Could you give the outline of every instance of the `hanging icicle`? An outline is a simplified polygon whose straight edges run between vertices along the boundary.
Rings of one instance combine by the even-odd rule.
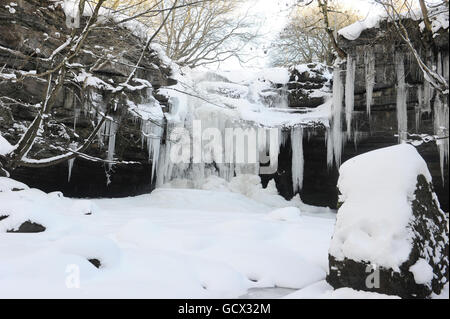
[[[342,103],[344,92],[344,87],[342,82],[341,73],[341,68],[340,61],[337,61],[334,68],[333,75],[333,96],[332,117],[331,134],[327,134],[327,141],[328,149],[331,151],[327,152],[327,160],[328,166],[331,167],[334,157],[334,162],[338,168],[341,163],[341,157],[344,140],[343,141],[342,123],[342,119],[343,103]]]
[[[114,160],[115,150],[116,138],[116,134],[118,126],[114,119],[109,119],[105,121],[105,131],[104,135],[108,138],[107,159],[108,161],[112,161]],[[108,162],[108,166],[110,170],[111,169],[113,164]]]
[[[68,160],[68,182],[70,182],[72,173],[73,166],[74,164],[75,158]],[[77,148],[77,143],[73,142],[69,145],[69,148],[72,150],[76,150]]]
[[[345,84],[345,109],[346,119],[347,135],[347,139],[351,139],[352,125],[352,120],[354,108],[354,92],[355,76],[356,62],[350,54],[347,57],[346,81]]]
[[[449,112],[448,97],[444,96],[441,94],[437,94],[434,103],[433,113],[434,113],[433,121],[434,127],[434,133],[437,137],[436,144],[437,144],[440,160],[440,166],[441,172],[442,182],[444,185],[444,169],[447,164],[448,166],[449,152]],[[448,81],[449,79],[449,57],[447,53],[443,59],[440,51],[437,58],[437,72],[441,75]]]
[[[303,129],[300,125],[291,129],[291,136],[292,158],[292,175],[293,189],[294,193],[301,190],[303,186],[304,159],[303,152]]]
[[[366,97],[366,111],[370,118],[371,112],[371,107],[373,95],[373,90],[375,83],[375,56],[372,47],[367,47],[365,53],[364,52],[365,75]]]
[[[404,60],[404,55],[401,53],[397,53],[395,56],[395,62],[397,82],[397,96],[396,103],[397,115],[398,131],[398,135],[399,143],[404,142],[407,138],[407,89],[405,81]]]

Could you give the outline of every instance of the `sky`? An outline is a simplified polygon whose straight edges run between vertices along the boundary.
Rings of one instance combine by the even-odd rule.
[[[242,65],[235,59],[230,59],[215,67],[225,70],[232,70],[239,69],[243,67],[250,68],[259,68],[268,66],[268,59],[265,52],[271,41],[282,29],[286,23],[289,12],[292,5],[296,0],[247,0],[243,7],[244,9],[251,8],[250,12],[262,20],[262,26],[260,31],[263,35],[262,39],[258,45],[254,45],[249,47],[250,52],[258,57]],[[379,14],[381,13],[380,7],[374,4],[374,0],[337,0],[359,12],[361,16],[366,17]]]

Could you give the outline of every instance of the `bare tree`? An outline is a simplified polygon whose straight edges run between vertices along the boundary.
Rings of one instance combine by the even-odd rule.
[[[410,37],[408,30],[403,21],[411,17],[412,13],[412,9],[408,1],[403,1],[403,7],[407,9],[400,11],[398,1],[392,0],[376,0],[376,2],[382,5],[385,9],[389,20],[395,28],[399,36],[407,46],[410,52],[411,52],[423,73],[425,79],[446,99],[448,99],[449,85],[447,80],[435,70],[436,68],[429,64],[430,62],[424,60],[420,54],[418,49],[414,44]],[[430,20],[427,6],[423,0],[419,0],[422,15],[425,27],[424,32],[426,37],[425,40],[428,47],[434,48],[435,46],[432,27]],[[448,15],[448,1],[443,1],[447,9],[445,13]]]
[[[248,11],[243,11],[239,0],[180,0],[177,6],[169,13],[167,9],[173,6],[174,0],[167,0],[161,1],[155,0],[148,4],[149,8],[143,14],[139,16],[139,20],[149,26],[160,24],[163,19],[168,19],[156,40],[164,47],[168,56],[180,65],[185,65],[193,67],[221,62],[233,57],[244,62],[248,57],[243,50],[259,37],[256,17],[251,16]],[[156,10],[162,13],[157,15],[153,14]]]
[[[333,43],[334,35],[332,39],[327,31],[326,22],[323,15],[323,10],[316,2],[305,5],[295,6],[286,26],[279,34],[278,38],[273,42],[270,54],[272,64],[278,66],[284,66],[301,63],[320,62],[331,64],[334,58],[335,47]],[[327,7],[327,18],[332,24],[335,29],[339,29],[348,25],[356,21],[360,18],[357,12],[337,4],[332,7]]]

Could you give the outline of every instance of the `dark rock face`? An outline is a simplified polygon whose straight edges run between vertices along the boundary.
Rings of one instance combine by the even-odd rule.
[[[150,165],[146,149],[142,147],[140,122],[134,120],[130,113],[118,111],[112,115],[119,126],[116,136],[115,159],[141,163],[135,165],[118,165],[109,170],[101,163],[75,159],[70,182],[67,177],[67,163],[47,168],[29,168],[21,167],[14,171],[11,177],[47,192],[63,189],[65,195],[79,197],[106,197],[135,195],[147,192],[151,189]],[[80,83],[69,77],[68,82],[61,91],[53,108],[53,119],[45,122],[46,132],[44,138],[56,146],[67,147],[71,141],[82,142],[90,133],[93,127],[92,122],[98,119],[95,110],[104,110],[106,106],[116,104],[118,110],[131,101],[137,105],[154,98],[164,107],[169,104],[166,97],[156,93],[158,87],[171,85],[177,82],[171,78],[171,67],[164,64],[156,51],[149,49],[136,73],[136,78],[148,81],[153,87],[139,90],[126,89],[118,97],[105,88],[88,86],[87,81]],[[67,28],[65,15],[60,6],[53,1],[24,0],[19,2],[15,13],[11,14],[6,6],[10,1],[0,0],[0,63],[3,74],[15,74],[18,79],[23,72],[44,72],[52,66],[44,59],[51,55],[53,51],[64,43],[73,30]],[[117,26],[111,22],[106,22],[102,27],[94,29],[86,39],[81,52],[74,62],[84,67],[72,69],[75,74],[87,72],[108,84],[114,86],[125,81],[138,60],[144,46],[144,42],[130,31]],[[38,109],[35,105],[42,101],[46,87],[46,82],[34,77],[28,77],[21,81],[12,81],[0,79],[0,96],[8,98],[0,100],[0,133],[12,144],[17,142],[24,130],[37,114]],[[30,152],[30,157],[39,159],[58,155],[57,151],[47,146],[44,141],[39,139]],[[87,150],[88,155],[106,159],[106,146],[97,138]],[[107,186],[105,170],[109,173],[110,181]],[[86,17],[81,20],[82,25],[88,21]],[[138,82],[130,85],[139,86]]]
[[[320,89],[326,92],[330,92],[330,76],[331,71],[326,65],[315,63],[306,65],[309,69],[305,71],[294,67],[290,68],[290,78],[287,84],[288,100],[289,107],[306,107],[311,108],[316,107],[324,103],[324,97],[315,97],[310,95],[315,91],[312,91]]]
[[[413,214],[408,227],[413,234],[413,245],[408,260],[401,265],[399,273],[390,268],[378,267],[379,275],[379,287],[367,287],[366,280],[373,266],[370,262],[356,261],[346,258],[339,260],[329,254],[329,273],[326,279],[334,288],[349,287],[358,290],[370,291],[392,295],[398,295],[404,298],[427,298],[433,293],[439,294],[444,286],[449,280],[449,248],[447,223],[449,218],[439,207],[438,203],[433,196],[433,185],[428,183],[424,175],[418,175],[414,199],[411,204]],[[410,269],[420,258],[424,258],[432,268],[434,276],[430,285],[417,283]]]
[[[100,260],[94,258],[92,259],[88,259],[89,262],[97,268],[100,268],[101,267],[101,263]]]
[[[44,232],[46,229],[47,228],[37,223],[36,223],[29,220],[21,224],[18,229],[14,230],[16,229],[7,230],[8,233],[35,233]]]
[[[423,75],[416,62],[403,42],[397,37],[394,28],[384,23],[378,28],[364,30],[358,39],[350,41],[340,36],[338,40],[340,45],[356,62],[353,125],[352,130],[355,134],[355,138],[347,142],[343,149],[342,162],[365,152],[397,144],[398,138],[396,107],[397,89],[395,62],[395,54],[402,53],[406,56],[404,62],[407,90],[408,124],[408,132],[420,134],[434,134],[433,117],[433,111],[420,113],[416,112],[418,105],[418,89],[424,85]],[[324,131],[317,133],[303,140],[305,164],[303,189],[300,193],[304,202],[309,204],[336,208],[337,202],[337,193],[336,184],[338,177],[337,167],[330,168],[326,166],[326,140]],[[433,179],[433,185],[440,202],[441,208],[445,211],[449,212],[449,190],[448,165],[445,165],[442,177],[438,150],[434,141],[417,146],[417,149],[426,162]],[[435,39],[436,46],[433,52],[426,53],[418,27],[417,22],[410,21],[407,26],[416,47],[419,47],[424,59],[435,59],[439,51],[442,57],[449,55],[448,42],[448,30],[440,32]],[[370,118],[366,112],[365,64],[364,56],[370,49],[373,53],[375,58],[375,81]],[[277,185],[287,185],[291,176],[287,173],[276,177]],[[281,151],[279,161],[288,161],[286,168],[290,165],[291,160],[285,149]],[[284,186],[279,190],[287,198],[292,197],[292,188]],[[297,102],[290,101],[292,106],[296,106]],[[432,96],[431,104],[435,101]],[[347,130],[344,123],[343,130]]]
[[[0,221],[9,217],[8,215],[0,215]]]

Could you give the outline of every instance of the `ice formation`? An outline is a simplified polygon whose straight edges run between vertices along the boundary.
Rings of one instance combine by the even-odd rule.
[[[395,62],[397,81],[397,97],[396,104],[397,112],[398,132],[399,142],[402,142],[406,140],[408,131],[407,126],[407,89],[405,81],[404,56],[402,53],[397,53],[395,56]]]
[[[437,137],[436,143],[437,143],[440,159],[440,166],[442,179],[444,184],[444,167],[448,164],[449,150],[449,112],[448,97],[444,97],[438,94],[437,93],[434,103],[434,132]],[[439,53],[437,61],[437,72],[441,75],[448,80],[449,74],[449,54],[445,55],[444,60],[442,57],[440,53]]]
[[[291,129],[291,137],[292,159],[292,178],[294,193],[302,189],[303,183],[304,158],[303,155],[303,131],[302,127],[295,127]]]
[[[355,78],[356,60],[350,55],[348,55],[347,58],[346,79],[345,84],[345,110],[346,118],[347,138],[351,138],[352,124],[352,120],[354,108],[354,90]]]
[[[112,166],[112,163],[110,163],[114,160],[115,148],[116,138],[116,134],[118,126],[114,119],[111,118],[106,120],[104,126],[103,141],[106,139],[104,139],[106,136],[108,141],[107,154],[107,158],[105,158],[109,161],[108,166],[110,170]]]
[[[68,182],[70,182],[72,173],[73,166],[74,164],[75,158],[68,160]],[[77,144],[75,143],[71,143],[69,147],[70,149],[75,150],[77,148]]]
[[[371,106],[373,94],[373,91],[375,83],[375,56],[373,50],[373,48],[369,47],[364,53],[365,75],[366,97],[366,103],[367,113],[370,118],[371,110]]]
[[[302,127],[314,122],[323,123],[327,128],[329,119],[329,103],[314,109],[306,109],[295,112],[287,108],[287,97],[284,88],[289,80],[289,72],[285,69],[276,68],[254,72],[249,72],[244,75],[240,72],[201,72],[183,69],[183,75],[179,74],[178,84],[174,87],[160,89],[159,93],[167,95],[170,101],[170,112],[166,114],[168,122],[165,133],[167,137],[160,149],[156,177],[156,187],[178,180],[189,180],[194,184],[211,176],[216,176],[229,181],[235,176],[243,174],[274,174],[278,168],[278,159],[280,147],[285,144],[289,134],[296,147],[293,153],[294,189],[300,189],[302,185],[303,168]],[[329,94],[319,90],[316,94]],[[291,134],[282,131],[289,132],[293,126]]]
[[[334,68],[333,77],[333,97],[332,120],[331,129],[327,131],[327,162],[329,167],[331,167],[333,163],[333,157],[335,165],[339,168],[341,161],[342,148],[344,142],[342,128],[342,119],[343,103],[342,103],[344,92],[344,87],[342,82],[340,61],[337,61]]]

